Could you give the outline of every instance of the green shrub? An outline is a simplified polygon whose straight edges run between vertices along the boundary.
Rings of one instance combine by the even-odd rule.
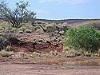
[[[81,26],[77,28],[72,28],[67,31],[66,30],[65,37],[65,44],[70,47],[76,49],[83,49],[89,51],[94,52],[98,50],[100,46],[100,35],[96,30],[95,28],[88,26]]]

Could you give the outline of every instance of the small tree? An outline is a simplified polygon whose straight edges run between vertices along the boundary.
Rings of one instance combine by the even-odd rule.
[[[25,22],[23,23],[30,21],[34,21],[35,17],[36,14],[33,12],[29,11],[27,7],[28,7],[29,3],[27,2],[21,1],[17,3],[16,4],[16,8],[13,10],[8,7],[7,3],[5,3],[4,1],[0,3],[0,17],[4,18],[5,19],[12,24],[12,27],[17,27],[15,28],[21,27],[22,24],[21,23]]]
[[[75,49],[84,49],[88,51],[93,51],[91,52],[98,50],[100,46],[100,34],[98,33],[97,32],[93,27],[85,26],[81,26],[78,28],[73,28],[68,30],[65,34],[65,38],[66,44],[70,47],[74,48]]]

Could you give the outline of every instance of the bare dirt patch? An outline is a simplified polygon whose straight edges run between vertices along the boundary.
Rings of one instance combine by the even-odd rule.
[[[98,66],[68,66],[70,67],[66,69],[62,69],[56,65],[45,65],[31,64],[14,64],[0,63],[0,75],[100,75],[100,67]]]
[[[30,57],[31,54],[30,53],[28,57],[28,55],[24,55],[26,56],[23,58],[19,56],[18,57],[17,59],[17,56],[13,56],[16,58],[6,57],[1,57],[0,60],[0,75],[100,75],[100,58],[98,57],[81,57],[83,56],[76,57],[72,57],[58,56],[47,54],[40,55],[38,53],[32,54],[34,56]],[[19,55],[20,54],[14,53],[17,55]]]

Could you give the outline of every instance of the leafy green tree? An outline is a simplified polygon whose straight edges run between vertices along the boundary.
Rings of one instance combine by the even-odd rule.
[[[3,2],[0,2],[0,17],[4,18],[5,19],[12,24],[12,27],[16,27],[17,28],[21,27],[22,23],[24,23],[30,21],[34,21],[35,19],[35,15],[37,15],[33,12],[29,10],[28,9],[29,3],[27,2],[21,1],[17,3],[16,4],[16,8],[14,10],[10,9],[5,1],[1,1]]]
[[[100,35],[95,29],[95,28],[88,26],[81,26],[77,28],[72,28],[67,31],[66,30],[65,37],[65,41],[67,42],[65,42],[67,46],[68,46],[75,49],[84,49],[88,51],[92,51],[93,52],[98,50],[100,46]]]

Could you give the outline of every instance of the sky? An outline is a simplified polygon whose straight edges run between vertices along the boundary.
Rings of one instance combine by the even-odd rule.
[[[37,18],[44,19],[53,19],[51,20],[58,19],[99,19],[100,17],[100,0],[23,0],[25,1],[29,1],[30,3],[30,10],[34,10],[32,11],[36,12],[37,16],[36,14]],[[4,1],[8,1],[7,2],[11,8],[14,8],[15,7],[15,3],[19,1],[20,0],[6,0]]]

